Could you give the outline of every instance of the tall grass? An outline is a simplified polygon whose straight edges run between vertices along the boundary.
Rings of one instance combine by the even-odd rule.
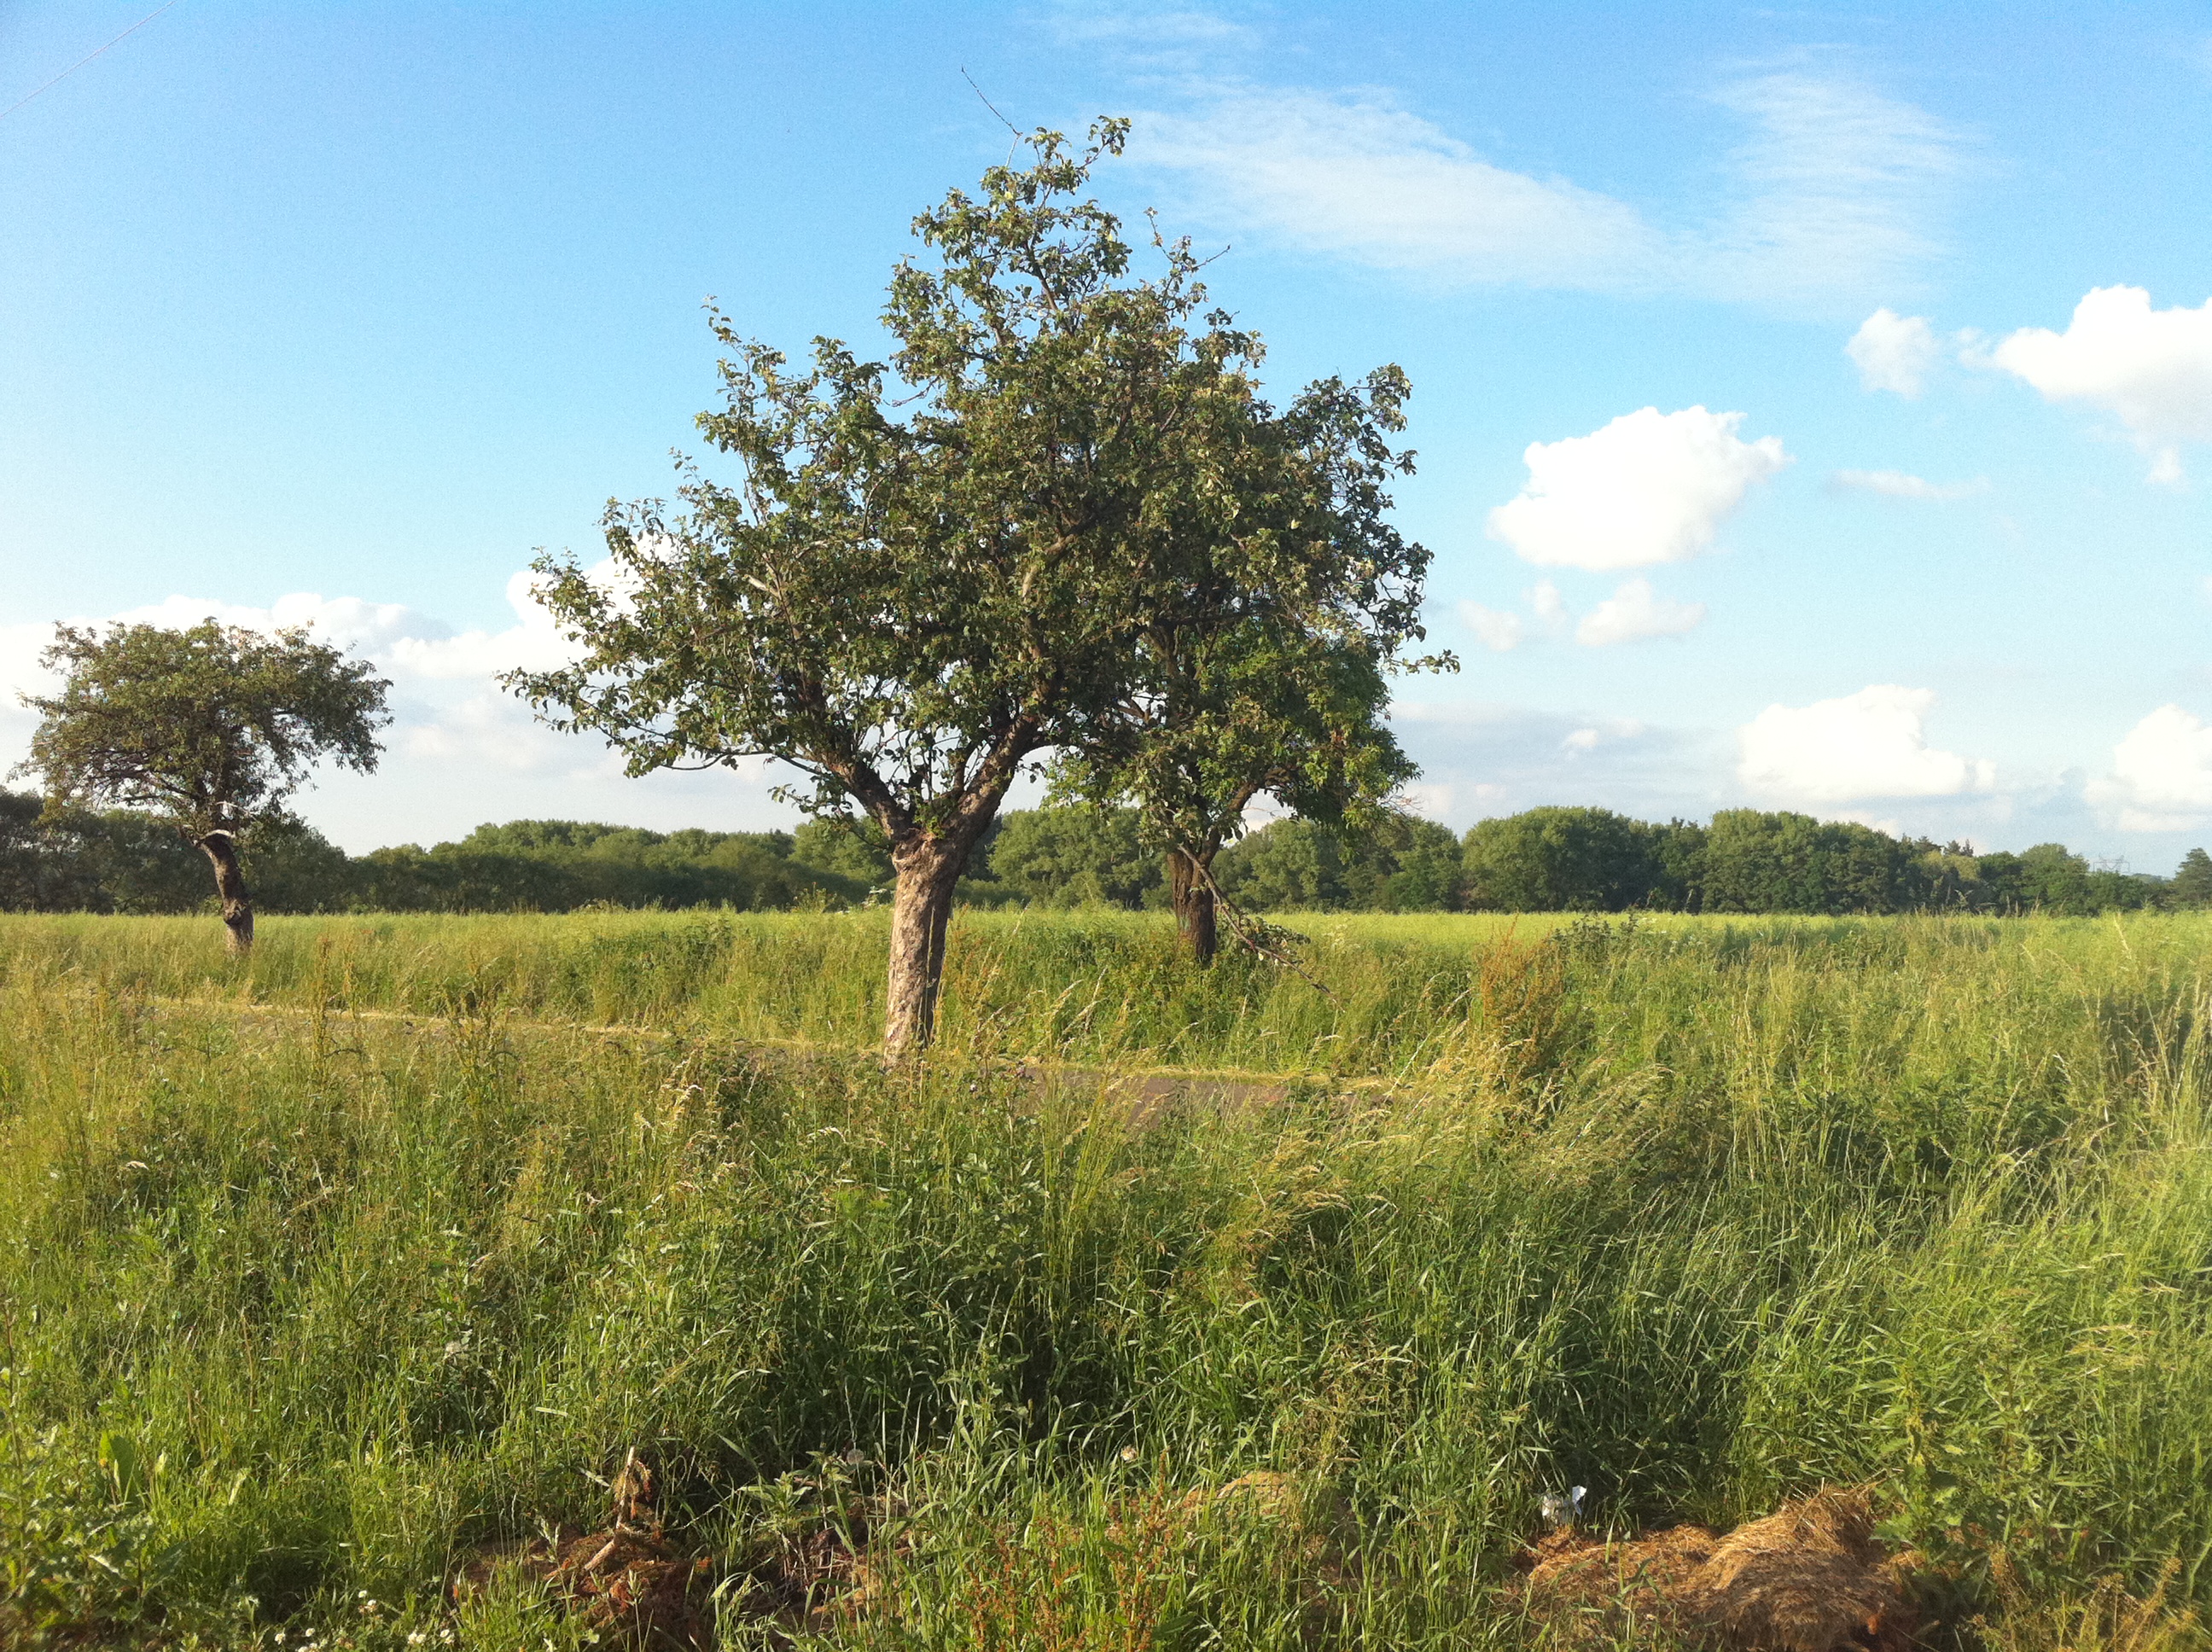
[[[435,1017],[493,1013],[857,1048],[880,1033],[887,916],[866,911],[833,914],[609,913],[549,916],[275,918],[264,924],[250,962],[226,957],[219,928],[200,917],[0,917],[0,968],[24,965],[151,995]],[[1521,992],[1522,955],[1564,925],[1561,956],[1607,951],[1603,922],[1527,916],[1328,914],[1289,920],[1311,939],[1297,971],[1233,955],[1206,972],[1183,964],[1170,924],[1158,914],[967,913],[955,920],[941,1020],[948,1044],[1020,1058],[1322,1075],[1411,1076],[1447,1059],[1467,1024],[1496,1018],[1499,997]],[[1626,1039],[1638,1059],[1732,996],[1720,983],[1784,981],[1817,1020],[1840,988],[1854,1017],[1916,1005],[1922,990],[2024,993],[2076,1018],[2092,996],[2118,994],[2162,1005],[2193,978],[2212,918],[1820,920],[1661,918],[1639,920],[1627,991],[1609,991],[1606,969],[1580,969],[1569,1019],[1598,1045]],[[1940,1018],[1911,1014],[1900,1036],[1951,1036]]]
[[[1194,977],[1140,922],[970,920],[959,936],[947,1049],[896,1075],[831,1049],[765,1051],[732,1035],[864,1042],[881,941],[861,918],[274,922],[246,971],[167,920],[0,925],[0,1628],[232,1647],[308,1632],[362,1644],[563,1645],[580,1632],[526,1591],[450,1598],[453,1570],[487,1542],[604,1516],[605,1478],[633,1445],[662,1463],[672,1528],[738,1576],[824,1478],[860,1477],[895,1493],[906,1537],[871,1612],[815,1627],[854,1644],[1157,1647],[1516,1643],[1527,1635],[1498,1588],[1543,1486],[1584,1483],[1602,1521],[1737,1518],[1824,1479],[1876,1485],[1895,1540],[1923,1553],[1954,1635],[1977,1612],[2008,1646],[2057,1645],[2163,1587],[2176,1606],[2212,1597],[2212,1182],[2200,921],[1673,925],[1637,932],[1457,920],[1315,920],[1314,984],[1240,967]],[[1267,1104],[1132,1114],[1110,1081],[1030,1085],[1017,1062],[1043,1051],[1105,1067],[1152,1058],[1316,1074]],[[1187,1517],[1190,1491],[1263,1467],[1297,1476],[1307,1534]],[[579,1022],[657,1023],[651,1038],[592,1031]]]

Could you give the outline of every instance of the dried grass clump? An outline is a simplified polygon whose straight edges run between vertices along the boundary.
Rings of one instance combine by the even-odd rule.
[[[1567,1529],[1549,1536],[1531,1551],[1522,1596],[1528,1613],[1571,1643],[1613,1638],[1634,1630],[1733,1652],[1905,1652],[1917,1621],[1903,1591],[1900,1570],[1874,1535],[1872,1509],[1863,1492],[1826,1490],[1720,1536],[1698,1525],[1677,1526],[1624,1542],[1603,1543]]]
[[[465,1567],[453,1587],[456,1601],[488,1589],[501,1571],[509,1570],[539,1584],[608,1646],[700,1652],[714,1644],[710,1612],[711,1562],[676,1554],[657,1534],[599,1530],[494,1546],[482,1552]]]
[[[1279,1521],[1294,1518],[1301,1512],[1304,1497],[1299,1484],[1292,1476],[1278,1471],[1252,1470],[1215,1488],[1199,1488],[1187,1494],[1180,1503],[1182,1512],[1194,1518],[1210,1513],[1217,1519]]]
[[[484,1590],[501,1570],[510,1569],[541,1584],[605,1644],[649,1652],[704,1652],[714,1643],[709,1603],[714,1579],[711,1561],[682,1556],[666,1541],[657,1511],[658,1483],[650,1466],[632,1450],[611,1484],[612,1519],[606,1529],[579,1535],[571,1530],[522,1543],[492,1546],[465,1567],[453,1586],[456,1599]]]
[[[1863,1491],[1827,1490],[1735,1529],[1717,1542],[1711,1557],[1692,1580],[1689,1609],[1732,1647],[1787,1652],[1835,1652],[1855,1646],[1903,1652],[1917,1622],[1905,1597],[1898,1569],[1875,1536],[1872,1509]]]
[[[2039,1600],[2028,1595],[2008,1565],[1994,1568],[2000,1610],[1990,1618],[1977,1618],[1972,1626],[1986,1652],[2045,1652],[2057,1647],[2070,1652],[2212,1652],[2212,1636],[2193,1609],[2170,1602],[2169,1593],[2180,1564],[2171,1561],[2148,1596],[2134,1595],[2118,1576],[2102,1577],[2085,1594]]]
[[[1690,1641],[1698,1640],[1698,1625],[1684,1610],[1692,1593],[1692,1581],[1712,1554],[1717,1535],[1704,1527],[1686,1524],[1644,1534],[1634,1540],[1606,1544],[1570,1527],[1551,1534],[1531,1550],[1522,1596],[1528,1611],[1571,1644],[1613,1640],[1637,1630]]]

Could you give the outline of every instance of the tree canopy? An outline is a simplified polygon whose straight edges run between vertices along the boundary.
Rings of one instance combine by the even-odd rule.
[[[2202,847],[2192,848],[2185,855],[2172,881],[2172,893],[2176,905],[2191,908],[2212,906],[2212,857]]]
[[[64,679],[58,695],[24,698],[42,716],[21,770],[40,776],[49,812],[118,806],[143,811],[174,828],[212,863],[232,946],[241,951],[252,944],[252,907],[236,856],[237,841],[255,827],[286,821],[288,799],[321,761],[366,773],[375,768],[389,683],[374,676],[374,668],[293,629],[266,635],[210,620],[184,629],[129,623],[106,630],[59,627],[41,662]]]
[[[1079,151],[1050,131],[1030,137],[1030,165],[990,168],[975,197],[957,190],[914,222],[929,262],[896,269],[883,319],[895,348],[879,362],[823,337],[805,369],[715,316],[724,346],[723,405],[700,416],[701,431],[742,473],[728,486],[686,468],[678,513],[654,501],[610,507],[605,531],[615,578],[596,582],[573,557],[541,559],[542,599],[582,648],[571,666],[510,678],[556,726],[600,733],[627,752],[631,772],[775,757],[801,777],[788,794],[816,815],[866,814],[882,834],[896,878],[884,1041],[894,1053],[927,1040],[954,888],[1017,775],[1048,751],[1083,750],[1158,683],[1144,666],[1146,638],[1163,623],[1213,622],[1276,562],[1296,570],[1285,545],[1297,514],[1255,501],[1260,527],[1236,540],[1240,562],[1223,563],[1218,520],[1245,508],[1261,410],[1252,377],[1258,342],[1206,302],[1189,245],[1153,237],[1158,274],[1139,278],[1116,218],[1082,192],[1097,161],[1121,149],[1127,123],[1105,120]],[[1303,414],[1313,427],[1368,418],[1400,392],[1388,379]],[[1394,575],[1379,566],[1336,581],[1381,589]]]
[[[1310,386],[1280,414],[1255,394],[1218,448],[1222,477],[1178,516],[1174,529],[1192,583],[1140,630],[1130,689],[1054,766],[1058,791],[1099,804],[1130,803],[1148,846],[1168,857],[1171,901],[1192,955],[1203,964],[1215,951],[1215,854],[1243,832],[1247,809],[1264,796],[1310,821],[1359,832],[1380,823],[1391,795],[1417,772],[1387,726],[1388,677],[1397,669],[1454,665],[1449,655],[1406,662],[1399,650],[1425,635],[1419,614],[1430,554],[1389,523],[1388,478],[1412,471],[1413,455],[1393,449],[1409,387],[1401,370],[1386,367],[1356,386],[1333,378]]]

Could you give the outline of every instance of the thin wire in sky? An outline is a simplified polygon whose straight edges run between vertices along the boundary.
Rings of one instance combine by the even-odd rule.
[[[4,120],[61,81],[91,62],[142,28],[177,3],[179,0],[167,0],[164,4],[92,52],[60,72],[0,113],[0,120]]]

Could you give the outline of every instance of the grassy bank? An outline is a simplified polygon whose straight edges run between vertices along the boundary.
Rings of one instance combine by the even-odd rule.
[[[0,922],[0,1636],[42,1619],[117,1642],[578,1644],[586,1631],[518,1585],[451,1598],[447,1582],[490,1543],[605,1518],[605,1479],[633,1446],[659,1461],[669,1527],[725,1582],[725,1641],[749,1644],[746,1580],[859,1497],[884,1521],[867,1609],[812,1625],[848,1644],[1131,1647],[1524,1644],[1533,1634],[1499,1589],[1543,1487],[1585,1483],[1600,1521],[1732,1520],[1823,1480],[1871,1483],[1953,1638],[2084,1646],[2125,1630],[2069,1603],[2166,1592],[2176,1607],[2212,1596],[2212,1215],[2201,920],[1668,924],[1633,932],[1478,920],[1312,920],[1314,983],[1239,966],[1194,978],[1144,920],[969,919],[957,938],[945,1051],[917,1073],[748,1050],[730,1035],[866,1041],[882,943],[869,916],[281,921],[236,974],[203,922],[43,920]],[[1385,1090],[1306,1085],[1269,1109],[1130,1119],[1107,1093],[1022,1090],[1011,1058],[1034,1054],[1397,1077]],[[1290,1506],[1232,1518],[1192,1493],[1261,1468],[1291,1476]],[[562,1021],[654,1022],[660,1039],[595,1036]],[[419,1024],[348,1017],[343,1007],[413,1009]],[[2189,1638],[2154,1613],[2140,1643]],[[325,1013],[242,1015],[256,1000]]]

